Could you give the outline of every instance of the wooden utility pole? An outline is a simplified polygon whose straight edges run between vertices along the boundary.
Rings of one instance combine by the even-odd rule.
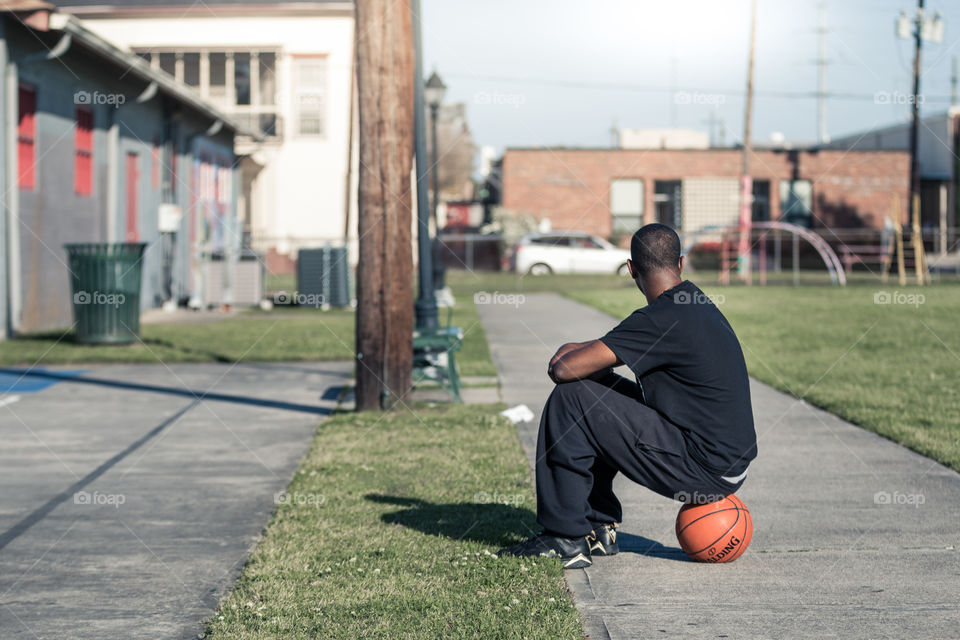
[[[410,6],[403,0],[357,0],[355,24],[359,114],[359,260],[357,269],[356,368],[356,406],[358,410],[390,408],[408,393],[412,385],[413,267],[411,238],[413,131],[414,50]]]
[[[923,39],[924,7],[924,0],[918,0],[918,7],[914,27],[914,37],[915,51],[913,69],[913,81],[911,111],[911,124],[909,140],[910,158],[910,196],[908,204],[909,220],[911,224],[913,234],[911,239],[915,250],[915,268],[918,284],[922,284],[920,254],[917,248],[918,237],[922,250],[922,237],[919,233],[920,229],[920,185],[918,156],[919,122],[919,104],[921,65],[921,55]]]

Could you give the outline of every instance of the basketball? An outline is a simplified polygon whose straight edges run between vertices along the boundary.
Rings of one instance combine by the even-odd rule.
[[[752,520],[746,505],[736,495],[730,495],[721,500],[704,504],[685,504],[679,511],[676,522],[676,535],[681,548],[694,561],[715,563],[730,562],[741,556],[749,545],[752,535]]]

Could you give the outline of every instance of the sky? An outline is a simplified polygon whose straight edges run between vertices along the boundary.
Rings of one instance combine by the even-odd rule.
[[[465,102],[475,144],[496,147],[550,146],[609,147],[614,121],[621,128],[689,128],[708,131],[708,119],[723,120],[726,144],[738,144],[743,136],[751,0],[482,0],[422,0],[424,73],[436,70],[448,86],[446,102]],[[753,142],[762,145],[781,135],[797,145],[817,141],[817,74],[819,5],[823,5],[826,34],[826,91],[837,93],[826,100],[826,128],[832,139],[909,119],[914,41],[897,39],[894,26],[901,9],[913,16],[917,2],[894,0],[758,0]],[[926,0],[926,15],[939,11],[946,25],[943,43],[924,43],[921,82],[921,115],[944,111],[950,104],[952,58],[960,56],[960,3],[955,0]]]

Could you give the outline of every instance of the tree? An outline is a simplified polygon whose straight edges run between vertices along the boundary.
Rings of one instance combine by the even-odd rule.
[[[356,376],[356,406],[359,410],[391,407],[408,393],[412,384],[413,266],[411,239],[412,194],[410,181],[413,153],[413,101],[414,51],[412,37],[412,18],[409,4],[403,0],[357,0],[355,25],[359,115],[359,260],[357,269]]]

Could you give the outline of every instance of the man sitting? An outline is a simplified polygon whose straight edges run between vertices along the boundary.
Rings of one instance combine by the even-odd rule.
[[[621,506],[611,487],[618,472],[665,497],[700,503],[721,499],[740,488],[757,451],[747,371],[738,339],[725,317],[696,285],[680,278],[684,264],[678,235],[666,225],[652,224],[640,228],[633,236],[628,271],[648,301],[600,339],[562,345],[549,362],[548,375],[557,384],[546,403],[539,428],[536,464],[537,518],[545,531],[519,544],[501,550],[499,554],[559,556],[565,568],[580,568],[592,565],[592,556],[617,554],[616,529],[623,516]],[[636,376],[636,383],[614,373],[611,368],[625,363]]]

